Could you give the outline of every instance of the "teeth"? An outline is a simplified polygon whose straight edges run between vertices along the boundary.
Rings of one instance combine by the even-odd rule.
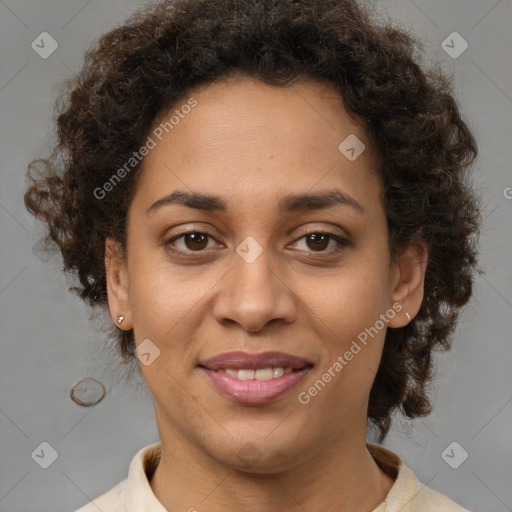
[[[277,367],[275,368],[266,368],[254,370],[252,369],[243,369],[239,370],[233,369],[218,370],[224,372],[231,377],[236,378],[242,380],[270,380],[274,378],[278,378],[285,374],[291,373],[293,370],[290,368]]]
[[[277,378],[281,376],[285,373],[285,370],[281,367],[277,367],[279,368],[273,368],[272,372],[272,376],[273,378]],[[290,369],[291,371],[291,368]]]
[[[238,371],[238,378],[241,380],[251,380],[255,378],[255,371],[250,369],[244,370],[246,369],[243,369]]]

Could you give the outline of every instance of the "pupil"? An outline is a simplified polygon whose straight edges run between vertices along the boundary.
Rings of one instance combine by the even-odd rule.
[[[328,235],[322,234],[312,234],[311,233],[310,238],[314,243],[314,247],[318,248],[322,248],[322,249],[326,247],[325,241],[328,239]],[[321,245],[318,244],[319,241]],[[322,240],[319,239],[322,238]]]
[[[202,239],[203,243],[206,239],[206,236],[200,233],[190,233],[186,235],[187,237],[187,241],[191,240],[192,248],[189,243],[187,245],[189,249],[200,249],[204,248],[204,242],[201,246],[201,241],[198,239]],[[199,247],[197,247],[197,244],[199,244]]]

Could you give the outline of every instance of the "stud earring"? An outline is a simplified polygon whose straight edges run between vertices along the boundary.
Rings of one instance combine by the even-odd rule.
[[[117,321],[120,325],[124,319],[124,316],[119,316],[117,319]]]
[[[411,318],[408,312],[405,313],[409,321],[410,322],[411,322]]]

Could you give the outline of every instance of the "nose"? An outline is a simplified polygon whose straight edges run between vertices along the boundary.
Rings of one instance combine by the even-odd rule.
[[[249,332],[258,332],[271,322],[278,322],[291,323],[295,320],[296,312],[296,299],[284,276],[272,268],[271,264],[270,251],[266,248],[255,261],[248,262],[237,254],[234,255],[234,266],[219,284],[220,289],[214,307],[214,315],[218,322],[225,324],[236,323]]]

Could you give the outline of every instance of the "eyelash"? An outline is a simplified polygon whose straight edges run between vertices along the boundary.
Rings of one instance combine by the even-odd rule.
[[[307,251],[313,254],[336,254],[351,244],[347,239],[346,239],[329,232],[317,230],[313,230],[302,235],[297,241],[301,240],[313,234],[324,235],[338,243],[337,247],[331,250],[313,251]],[[210,234],[206,232],[195,230],[191,230],[182,233],[169,239],[165,242],[166,246],[172,245],[177,240],[191,234],[198,234],[205,235],[215,240],[215,238]],[[190,250],[186,251],[170,249],[174,252],[187,255],[191,255],[195,253],[199,254],[208,250],[206,249],[195,251]]]

